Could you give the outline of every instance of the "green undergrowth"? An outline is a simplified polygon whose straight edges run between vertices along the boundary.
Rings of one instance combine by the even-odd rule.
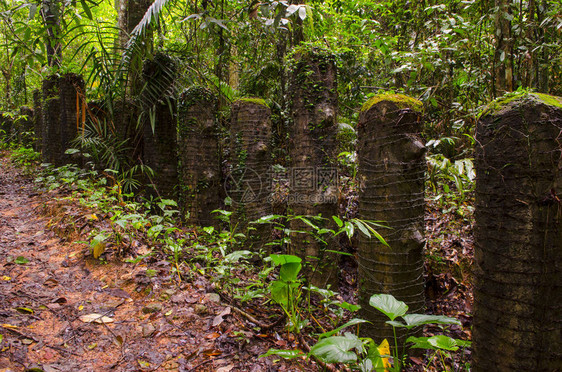
[[[32,163],[36,164],[36,153],[21,150],[12,152],[13,161],[31,169],[39,188],[58,191],[58,202],[81,206],[88,227],[82,241],[85,253],[101,263],[111,260],[129,264],[143,263],[149,267],[165,258],[171,263],[169,277],[178,284],[204,276],[210,281],[215,291],[233,307],[251,309],[250,313],[261,314],[252,331],[261,334],[275,328],[269,325],[277,324],[290,335],[285,343],[292,350],[269,352],[283,356],[303,356],[301,339],[314,346],[307,355],[323,363],[342,363],[356,369],[371,371],[381,363],[396,371],[402,368],[406,359],[397,353],[398,347],[390,340],[361,339],[357,336],[359,321],[351,319],[360,306],[344,301],[340,293],[330,288],[319,288],[308,284],[301,270],[305,264],[299,257],[283,254],[295,233],[310,233],[310,238],[329,243],[341,234],[351,241],[356,233],[386,243],[377,230],[386,228],[378,222],[332,217],[334,229],[325,228],[325,218],[317,216],[294,216],[272,215],[263,217],[249,224],[247,229],[241,230],[235,220],[232,212],[224,210],[213,211],[219,221],[216,226],[186,227],[182,225],[176,203],[165,199],[145,199],[124,192],[110,169],[102,171],[82,169],[73,165],[55,168],[48,164],[32,167]],[[409,340],[410,347],[421,347],[440,353],[454,352],[464,343],[448,338]],[[259,250],[250,250],[247,238],[256,225],[271,225],[275,237]],[[394,327],[421,326],[431,320],[434,324],[442,320],[434,317],[422,319],[424,323],[416,324],[403,313],[404,324],[392,319]],[[300,232],[286,228],[296,219],[311,227],[310,231]],[[343,254],[336,246],[330,245],[331,251]],[[459,324],[453,320],[447,320],[448,324]]]

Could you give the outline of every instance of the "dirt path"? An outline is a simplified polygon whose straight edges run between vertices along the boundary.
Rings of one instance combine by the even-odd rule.
[[[3,338],[0,347],[0,372],[29,370],[35,366],[37,371],[246,371],[298,370],[289,364],[276,364],[269,358],[257,358],[275,343],[274,335],[252,331],[252,324],[241,318],[212,291],[208,282],[202,277],[194,276],[190,282],[178,285],[169,278],[169,265],[166,261],[156,262],[148,274],[146,265],[118,263],[102,264],[88,257],[84,246],[73,244],[70,232],[56,235],[52,230],[58,217],[67,214],[71,231],[79,231],[82,220],[72,205],[57,202],[53,193],[35,191],[33,183],[11,165],[7,158],[0,157],[0,331]],[[85,322],[83,316],[92,314],[107,317],[108,323]]]

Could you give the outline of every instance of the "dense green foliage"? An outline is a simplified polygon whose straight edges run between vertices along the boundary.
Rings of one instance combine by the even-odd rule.
[[[287,1],[179,1],[157,0],[128,38],[128,44],[119,40],[118,13],[111,1],[94,2],[87,0],[66,3],[55,0],[35,2],[3,0],[0,6],[0,27],[2,34],[0,61],[4,80],[0,86],[3,110],[8,111],[31,101],[32,90],[40,86],[41,78],[51,73],[72,71],[83,74],[88,81],[88,96],[93,99],[118,97],[125,93],[128,74],[133,68],[135,53],[146,59],[162,50],[180,62],[180,77],[175,84],[178,91],[193,84],[208,86],[221,95],[222,105],[240,97],[262,97],[270,103],[279,126],[286,122],[286,57],[296,45],[305,43],[328,48],[337,55],[339,72],[340,121],[354,124],[361,106],[371,94],[381,91],[402,92],[420,99],[425,105],[429,121],[426,131],[428,139],[471,134],[478,108],[505,91],[527,88],[562,96],[562,42],[562,4],[556,0],[533,1],[446,1],[412,2],[404,0],[392,1],[311,1],[304,4],[291,4]]]

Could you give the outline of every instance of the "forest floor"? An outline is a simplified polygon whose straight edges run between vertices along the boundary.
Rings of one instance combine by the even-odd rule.
[[[161,256],[133,263],[118,258],[102,261],[94,259],[83,241],[85,232],[92,223],[91,212],[69,199],[63,190],[38,189],[37,185],[3,153],[0,160],[0,372],[15,371],[257,371],[312,371],[321,369],[314,361],[299,359],[288,361],[273,357],[258,358],[270,348],[289,349],[306,341],[296,339],[283,330],[283,322],[271,312],[249,307],[241,309],[216,290],[209,277],[193,272],[187,280],[180,281],[170,275],[172,263]],[[451,328],[449,335],[470,340],[472,291],[470,276],[470,266],[472,258],[472,224],[453,213],[442,214],[440,205],[429,203],[426,219],[429,237],[426,270],[428,312],[458,317],[465,327]],[[439,366],[431,366],[432,355],[428,354],[424,357],[412,358],[410,370],[422,370],[422,365],[430,365],[429,370],[439,370]],[[460,370],[471,355],[467,349],[450,364]],[[441,329],[425,328],[425,334],[441,333]]]

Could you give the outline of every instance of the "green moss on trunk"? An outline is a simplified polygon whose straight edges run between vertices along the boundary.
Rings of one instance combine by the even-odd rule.
[[[423,111],[423,104],[418,100],[408,96],[400,94],[383,94],[374,96],[370,99],[362,106],[361,111],[362,112],[368,111],[372,106],[379,102],[384,101],[391,101],[397,104],[398,108],[410,108],[414,110],[419,112]]]

